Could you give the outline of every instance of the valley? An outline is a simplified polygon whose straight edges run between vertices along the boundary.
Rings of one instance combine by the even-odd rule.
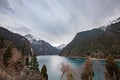
[[[0,0],[0,80],[120,80],[120,0]]]

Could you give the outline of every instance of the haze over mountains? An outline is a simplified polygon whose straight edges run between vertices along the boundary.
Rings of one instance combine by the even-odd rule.
[[[66,45],[67,44],[62,44],[58,46],[56,46],[57,49],[62,50]]]

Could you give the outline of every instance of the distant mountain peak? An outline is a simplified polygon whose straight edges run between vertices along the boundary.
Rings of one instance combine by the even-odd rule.
[[[120,17],[118,17],[118,18],[112,21],[109,21],[108,23],[101,26],[99,28],[105,31],[109,28],[108,27],[114,24],[116,24],[120,22]]]
[[[33,35],[29,34],[28,34],[24,36],[28,38],[33,38]]]
[[[33,48],[33,49],[37,55],[58,55],[60,51],[60,50],[55,47],[52,46],[52,45],[45,41],[35,37],[36,36],[30,35],[32,34],[28,34],[24,36],[30,41],[30,42]]]
[[[60,50],[62,50],[66,45],[67,44],[62,44],[56,47],[56,48]]]
[[[36,37],[36,36],[29,34],[25,35],[25,36],[30,42],[31,43],[35,42],[34,43],[36,42],[40,42],[41,40],[41,39]]]
[[[112,21],[111,24],[117,23],[120,22],[120,17],[118,18],[117,19]]]
[[[115,20],[110,23],[112,24],[107,25],[106,30],[106,32],[114,34],[120,34],[120,17]]]

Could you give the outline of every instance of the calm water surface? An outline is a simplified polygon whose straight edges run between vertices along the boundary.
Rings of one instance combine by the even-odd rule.
[[[58,56],[57,55],[55,56],[38,56],[37,58],[39,63],[39,67],[41,70],[42,65],[44,65],[45,64],[47,68],[48,72],[47,70],[48,75],[48,79],[51,80],[60,80],[61,74],[62,74],[60,70],[61,68],[61,63],[68,64],[75,69],[78,69],[85,61],[85,59],[80,59],[70,58]],[[95,72],[94,76],[95,74],[94,79],[94,80],[98,80],[98,77],[100,80],[104,80],[103,76],[104,78],[104,69],[105,61],[98,61],[100,62],[96,61],[91,61],[93,62],[94,74]],[[120,65],[120,62],[117,63]]]

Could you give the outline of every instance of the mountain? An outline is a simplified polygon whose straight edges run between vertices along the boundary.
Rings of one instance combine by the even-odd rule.
[[[35,38],[30,34],[28,34],[24,36],[30,41],[30,42],[34,51],[35,51],[36,55],[58,55],[60,52],[60,50],[55,47],[54,47],[47,42],[43,40]]]
[[[103,30],[99,28],[100,29],[95,29],[91,30],[78,33],[77,34],[73,40],[64,48],[63,49],[60,54],[60,55],[69,56],[75,56],[79,55],[84,52],[85,50],[85,49],[89,48],[90,42],[96,38],[97,36],[102,34],[103,33],[105,32]],[[79,53],[80,51],[81,53]]]
[[[67,44],[62,44],[56,47],[56,48],[60,50],[62,50],[66,45]]]
[[[46,80],[42,73],[40,73],[38,66],[38,65],[37,59],[35,55],[31,50],[31,46],[29,45],[31,45],[28,40],[24,37],[18,34],[11,32],[8,30],[4,28],[0,27],[0,67],[1,65],[0,70],[0,80],[41,80],[45,79]]]
[[[105,58],[109,55],[111,55],[115,57],[116,58],[120,58],[120,22],[119,20],[115,20],[117,21],[110,23],[112,24],[107,25],[105,30],[104,30],[101,28],[91,30],[78,33],[77,34],[73,40],[61,51],[60,55],[64,56],[77,57],[84,57],[89,56],[97,58]]]
[[[120,18],[118,18],[118,19],[113,21],[111,24],[106,27],[106,32],[113,33],[111,34],[116,34],[120,35]]]
[[[21,51],[23,51],[23,53],[28,54],[32,53],[31,52],[31,45],[29,41],[24,37],[16,33],[14,33],[2,27],[0,27],[0,39],[5,39],[13,42],[13,45],[14,43],[16,47]]]

